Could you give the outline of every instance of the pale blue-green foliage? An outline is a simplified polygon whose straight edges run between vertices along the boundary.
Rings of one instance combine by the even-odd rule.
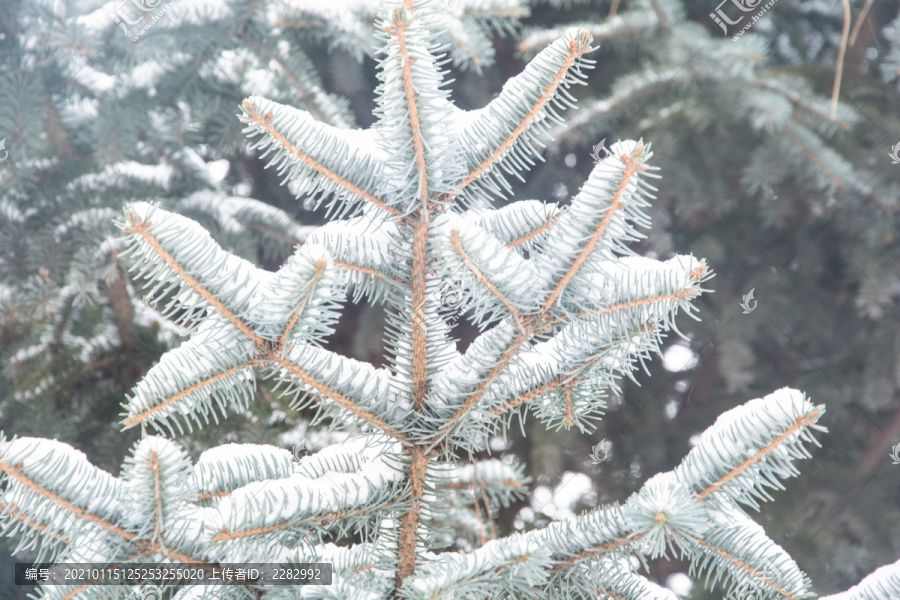
[[[254,481],[285,478],[293,472],[292,457],[290,451],[259,446],[225,444],[206,452],[196,462],[196,479],[199,493],[201,498],[213,499]]]
[[[462,69],[471,69],[480,72],[482,67],[493,63],[494,53],[490,32],[510,34],[515,31],[517,21],[529,15],[528,3],[517,0],[447,0],[429,17],[430,29],[439,32],[452,60]],[[382,0],[356,0],[352,2],[317,2],[306,0],[290,0],[284,3],[278,25],[308,31],[310,36],[322,39],[331,46],[343,48],[359,58],[372,54],[373,49],[378,47],[371,23],[381,16],[380,11],[387,4]]]
[[[316,229],[309,239],[309,243],[316,243],[328,248],[333,260],[356,267],[347,269],[346,276],[356,302],[366,296],[371,302],[381,302],[392,288],[396,288],[400,281],[390,275],[391,267],[397,263],[395,239],[400,235],[395,222],[369,211],[369,214],[340,221],[328,223]]]
[[[4,465],[14,462],[16,481],[30,480],[33,486],[10,486],[4,493],[4,502],[29,507],[30,531],[43,537],[42,552],[49,551],[52,558],[78,562],[116,562],[175,560],[205,556],[209,560],[258,562],[261,556],[274,561],[309,555],[311,542],[326,525],[328,515],[345,510],[340,527],[365,529],[372,506],[386,510],[403,506],[395,500],[400,484],[399,470],[384,465],[395,453],[380,440],[362,440],[347,447],[352,450],[371,446],[383,452],[370,453],[350,471],[323,462],[313,471],[292,463],[289,453],[277,447],[232,444],[206,451],[194,466],[177,443],[150,435],[136,444],[118,479],[90,465],[83,454],[63,444],[32,438],[1,440]],[[127,587],[102,586],[77,593],[78,598],[101,597],[100,590],[123,599],[129,591]],[[61,598],[75,590],[75,586],[50,586],[44,590],[43,598]],[[275,533],[255,531],[275,522]],[[36,540],[25,534],[21,542]]]
[[[463,150],[462,159],[467,177],[454,183],[450,199],[458,197],[461,202],[477,205],[479,200],[488,200],[492,195],[505,196],[511,189],[504,172],[522,179],[520,173],[531,168],[538,156],[539,140],[551,124],[563,122],[560,112],[565,108],[574,106],[574,99],[569,90],[573,85],[583,85],[586,75],[585,70],[592,66],[593,61],[583,56],[584,50],[573,57],[570,44],[587,44],[587,33],[583,29],[568,44],[554,43],[549,46],[529,63],[523,73],[507,82],[497,98],[484,108],[459,115],[460,125],[456,134],[456,146]],[[522,123],[527,123],[529,127],[511,137],[509,133]],[[490,168],[491,163],[502,155],[504,159],[496,168]],[[548,96],[543,92],[553,88],[554,94]]]
[[[261,248],[263,258],[280,264],[293,253],[294,246],[303,243],[309,235],[319,230],[317,226],[301,225],[286,212],[263,202],[251,198],[232,196],[210,190],[202,190],[170,204],[173,211],[193,219],[202,225],[205,229],[218,232],[217,237],[220,243],[234,253],[253,262],[257,259]]]
[[[532,569],[546,572],[538,584],[540,598],[596,597],[597,591],[633,598],[655,597],[675,599],[669,590],[655,589],[630,569],[627,559],[632,553],[642,558],[681,554],[691,558],[698,577],[708,574],[731,583],[733,587],[756,579],[768,559],[780,568],[779,578],[763,584],[762,598],[782,598],[775,585],[796,597],[809,597],[808,582],[787,554],[769,538],[730,498],[751,499],[754,491],[738,477],[719,477],[714,486],[694,477],[686,466],[715,460],[711,454],[722,438],[735,449],[733,458],[710,466],[727,468],[732,476],[766,459],[758,444],[764,441],[790,456],[801,457],[803,437],[793,424],[817,418],[823,407],[812,405],[799,391],[784,389],[726,413],[674,471],[655,476],[621,506],[616,504],[589,511],[573,520],[552,523],[546,528],[493,541],[469,554],[452,553],[436,556],[415,579],[416,598],[468,598],[456,590],[482,590],[497,568],[525,570],[510,581],[494,584],[514,586],[534,576]],[[744,429],[730,428],[728,424],[743,418],[745,427],[769,431],[764,440],[743,437]],[[577,581],[590,581],[594,587],[590,591],[578,588]],[[585,579],[583,568],[593,572],[593,578]],[[475,597],[501,597],[496,592]],[[773,424],[771,414],[784,415]],[[765,484],[761,478],[754,479],[758,487]]]
[[[878,568],[857,585],[844,592],[823,597],[820,600],[869,600],[896,597],[900,588],[900,560],[898,562]]]
[[[467,216],[474,219],[474,224],[480,228],[492,231],[495,238],[504,245],[514,247],[521,253],[530,252],[537,249],[539,241],[543,238],[550,225],[561,214],[561,210],[556,204],[534,200],[524,200],[499,208],[480,211],[476,209],[470,210]]]
[[[617,78],[603,96],[584,101],[572,118],[552,130],[554,146],[565,146],[573,142],[593,143],[617,121],[626,123],[631,130],[643,132],[648,126],[679,117],[699,131],[717,122],[734,128],[738,123],[749,125],[759,139],[744,170],[742,182],[749,193],[758,194],[762,187],[798,176],[810,190],[831,192],[846,185],[862,186],[872,175],[858,172],[840,152],[840,132],[859,120],[856,111],[841,103],[832,119],[829,99],[814,91],[806,80],[768,68],[770,49],[764,36],[723,37],[687,17],[682,0],[638,0],[620,8],[616,15],[585,24],[602,51],[630,46],[635,51],[647,51],[653,58],[651,67],[627,72]],[[533,53],[553,40],[565,27],[532,28],[523,32],[520,49]],[[639,102],[646,111],[659,113],[634,124],[622,116]],[[600,5],[596,10],[605,12],[606,6]]]
[[[488,201],[509,192],[506,175],[521,176],[537,155],[532,143],[571,99],[566,89],[584,79],[591,39],[585,30],[569,31],[549,46],[483,110],[464,112],[451,104],[429,26],[435,3],[397,2],[380,23],[378,122],[368,131],[348,131],[316,122],[303,112],[256,96],[245,101],[243,118],[257,145],[295,189],[319,195],[332,214],[332,223],[309,235],[277,272],[267,272],[222,249],[199,223],[145,202],[131,203],[119,225],[128,238],[135,272],[168,317],[189,336],[147,373],[124,404],[123,424],[172,433],[245,408],[256,399],[258,381],[275,380],[281,390],[315,409],[344,440],[299,461],[282,448],[233,444],[207,450],[193,466],[184,450],[163,437],[143,435],[117,478],[101,471],[67,445],[31,438],[0,441],[8,528],[57,557],[115,563],[155,560],[222,562],[324,560],[335,565],[335,585],[262,589],[261,598],[405,599],[675,597],[637,572],[639,564],[655,557],[687,557],[695,574],[734,588],[751,582],[764,598],[811,596],[809,582],[786,553],[739,507],[770,499],[766,490],[797,474],[792,461],[810,456],[803,446],[824,409],[787,387],[728,412],[706,432],[679,467],[651,478],[630,498],[539,529],[481,543],[490,530],[488,511],[521,497],[528,480],[520,466],[500,461],[461,464],[460,456],[477,452],[525,406],[549,426],[588,428],[603,410],[605,395],[655,352],[678,312],[689,312],[709,275],[703,261],[687,255],[660,261],[630,255],[628,244],[640,238],[652,196],[649,146],[639,141],[616,142],[569,203],[553,206],[530,200],[493,211]],[[343,302],[351,296],[384,304],[387,315],[385,367],[352,360],[325,347]],[[240,597],[229,587],[173,589],[175,599]],[[451,326],[459,317],[473,320],[479,336],[463,350],[451,336]],[[126,589],[87,586],[75,598],[125,595]],[[40,598],[61,598],[73,589],[44,586]],[[781,571],[775,579],[762,576],[770,562]],[[208,198],[195,204],[213,217]]]
[[[737,463],[754,450],[766,447],[769,442],[767,432],[773,427],[795,430],[802,441],[818,444],[810,431],[814,429],[825,430],[821,426],[803,423],[798,417],[803,399],[795,395],[789,396],[792,406],[778,405],[766,412],[762,412],[763,400],[754,400],[719,417],[716,422],[717,427],[700,436],[697,446],[706,452],[689,455],[676,471],[683,480],[696,482],[695,493],[724,476],[728,469],[723,466]],[[772,448],[762,456],[758,462],[747,466],[742,472],[731,478],[731,486],[719,497],[749,505],[758,511],[760,501],[772,500],[765,488],[784,489],[778,480],[799,475],[792,460],[812,457],[803,445]],[[744,438],[737,445],[728,432],[741,429]]]
[[[885,81],[892,81],[900,77],[900,17],[899,17],[885,27],[885,34],[892,42],[889,50],[882,64],[882,76]]]
[[[379,0],[357,0],[334,3],[315,0],[231,0],[191,2],[153,0],[115,3],[93,0],[74,2],[8,3],[1,12],[9,16],[8,49],[0,65],[0,127],[10,158],[0,171],[0,229],[4,251],[0,257],[0,273],[12,291],[0,299],[0,316],[24,330],[23,340],[3,358],[25,374],[17,384],[18,400],[31,400],[57,392],[61,382],[78,377],[80,368],[125,347],[131,351],[134,339],[160,322],[140,305],[142,292],[125,283],[132,306],[120,301],[117,314],[106,292],[118,269],[130,266],[117,253],[116,231],[105,212],[118,210],[126,199],[154,199],[174,211],[201,219],[223,245],[255,263],[259,247],[264,261],[280,263],[308,232],[286,214],[252,199],[233,199],[232,185],[248,183],[243,168],[247,158],[234,110],[246,94],[263,94],[273,100],[298,104],[318,121],[345,128],[354,124],[348,98],[326,89],[319,71],[331,58],[340,69],[355,61],[342,53],[310,53],[323,38],[361,60],[375,51],[372,24],[378,15]],[[440,42],[449,48],[455,65],[476,70],[493,63],[493,34],[511,35],[528,11],[518,0],[453,0],[453,10],[434,13]],[[101,319],[89,319],[83,308],[96,304]],[[157,341],[170,345],[168,329]]]

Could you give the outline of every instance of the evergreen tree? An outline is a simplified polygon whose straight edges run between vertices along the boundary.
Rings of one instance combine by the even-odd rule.
[[[574,100],[568,89],[584,80],[591,40],[586,29],[572,30],[546,48],[484,109],[463,112],[449,101],[430,23],[434,5],[407,1],[393,5],[378,28],[380,47],[377,123],[369,129],[341,129],[322,123],[307,112],[256,95],[243,102],[245,129],[297,192],[313,195],[333,219],[310,235],[274,274],[223,249],[198,222],[144,202],[130,203],[119,226],[131,243],[127,253],[164,314],[190,335],[188,341],[165,354],[131,391],[122,424],[173,433],[249,407],[260,379],[276,380],[297,406],[312,405],[345,439],[295,464],[289,451],[262,445],[227,445],[205,451],[193,466],[185,451],[164,437],[143,435],[116,479],[63,443],[28,437],[2,441],[0,463],[6,486],[1,500],[9,531],[50,558],[110,563],[171,559],[210,563],[322,559],[335,563],[335,586],[257,590],[217,587],[181,589],[175,597],[488,598],[516,597],[673,598],[638,572],[640,565],[659,557],[687,557],[696,576],[725,582],[732,595],[752,588],[764,597],[811,598],[810,583],[794,561],[746,513],[797,472],[792,460],[804,457],[824,408],[787,387],[727,412],[702,435],[680,466],[651,478],[631,497],[541,529],[507,536],[466,551],[456,532],[484,529],[494,509],[509,504],[526,482],[520,467],[499,461],[464,464],[525,406],[548,427],[588,429],[605,408],[604,397],[656,350],[680,308],[690,313],[709,273],[704,262],[685,255],[662,261],[634,255],[627,244],[640,239],[652,195],[649,146],[635,141],[617,142],[593,168],[582,190],[564,205],[525,200],[494,209],[491,201],[513,191],[506,175],[522,176],[538,156],[535,142]],[[348,296],[386,306],[386,368],[355,361],[323,347]],[[900,595],[899,563],[878,570],[839,598],[866,600]],[[98,597],[127,589],[45,586],[40,597]],[[451,324],[463,314],[480,330],[477,338],[463,349],[452,339]]]
[[[322,218],[295,205],[293,194],[278,186],[245,144],[235,112],[246,95],[259,94],[300,105],[318,119],[344,128],[355,124],[353,111],[370,111],[364,88],[372,67],[369,25],[374,18],[373,3],[340,3],[341,20],[334,18],[336,3],[227,0],[220,2],[138,0],[123,3],[88,0],[76,2],[0,0],[0,281],[0,428],[21,434],[52,437],[75,445],[101,468],[116,470],[138,436],[117,426],[116,415],[121,398],[164,353],[187,337],[160,314],[164,303],[131,279],[120,233],[112,224],[127,199],[147,199],[198,220],[229,250],[268,269],[277,269]],[[488,3],[459,2],[435,15],[461,69],[474,70],[492,63],[488,36],[498,32],[508,34],[524,11],[515,0],[498,0]],[[269,400],[219,426],[182,439],[194,458],[214,441],[270,441],[281,433],[295,437],[312,415],[294,413],[262,387],[258,393]],[[313,450],[326,441],[305,439],[304,444]],[[6,598],[12,586],[0,584],[0,598]],[[6,583],[10,570],[3,568],[0,581]]]
[[[899,490],[889,455],[900,439],[900,333],[897,213],[900,174],[889,155],[898,141],[896,40],[898,29],[896,3],[852,2],[845,53],[843,4],[780,0],[734,42],[731,37],[757,12],[752,11],[725,36],[711,16],[718,3],[698,0],[616,3],[583,0],[564,3],[565,12],[535,1],[520,48],[532,54],[572,23],[589,28],[599,44],[598,67],[570,120],[554,129],[549,148],[558,154],[533,176],[547,195],[578,185],[588,173],[594,146],[602,140],[653,135],[656,158],[666,166],[666,183],[653,206],[654,225],[635,251],[660,258],[685,249],[705,257],[718,272],[717,293],[700,299],[704,320],[693,329],[689,346],[697,364],[674,374],[652,364],[650,390],[628,386],[604,422],[615,451],[595,489],[601,494],[623,497],[641,485],[635,473],[671,469],[673,448],[686,448],[712,415],[781,385],[797,386],[828,406],[834,438],[781,501],[763,509],[763,517],[779,534],[778,539],[824,592],[847,588],[879,564],[900,557],[900,508],[894,500]],[[517,443],[522,454],[552,455],[550,487],[557,484],[553,472],[597,473],[583,458],[600,436],[571,436],[536,449]],[[843,76],[835,116],[832,102],[839,65]],[[753,290],[755,311],[744,315],[742,297]],[[720,600],[695,588],[693,600]],[[721,5],[733,19],[741,14],[731,2]],[[847,482],[837,490],[832,481]]]
[[[314,227],[300,225],[292,194],[273,190],[258,158],[247,151],[234,113],[241,100],[252,93],[298,104],[320,121],[344,128],[354,124],[349,98],[324,90],[322,65],[341,71],[348,82],[365,76],[359,62],[372,53],[370,26],[377,2],[329,3],[231,0],[219,2],[26,2],[0,1],[0,132],[5,144],[0,180],[0,241],[0,313],[4,390],[3,428],[37,434],[31,415],[39,409],[45,416],[39,432],[75,443],[108,469],[118,465],[134,438],[123,439],[110,420],[122,396],[184,332],[172,327],[142,289],[130,280],[120,233],[111,224],[126,199],[150,199],[203,222],[229,250],[270,269],[279,266]],[[499,30],[508,33],[524,11],[515,0],[494,0],[489,3],[453,2],[453,9],[434,13],[458,66],[476,69],[493,61],[488,35]]]

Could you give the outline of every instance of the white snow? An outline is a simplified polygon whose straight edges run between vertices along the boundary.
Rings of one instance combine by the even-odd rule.
[[[575,513],[573,509],[577,503],[591,493],[593,489],[590,478],[583,473],[565,472],[562,476],[560,483],[552,490],[547,486],[537,486],[532,494],[531,503],[532,510],[536,513],[540,512],[555,520],[561,520],[575,518]]]
[[[686,598],[689,595],[693,585],[691,578],[685,573],[674,573],[667,578],[665,584],[666,587],[671,590],[678,596],[682,598]]]
[[[680,372],[692,369],[698,364],[698,356],[688,347],[682,344],[678,343],[665,349],[663,353],[663,365],[666,370],[672,372]]]

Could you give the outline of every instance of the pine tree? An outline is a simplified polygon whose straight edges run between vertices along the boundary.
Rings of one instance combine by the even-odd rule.
[[[357,40],[343,28],[350,22],[360,31],[375,18],[373,3],[344,3],[341,20],[326,9],[335,3],[228,0],[213,2],[139,0],[113,3],[97,0],[73,2],[0,0],[0,207],[0,429],[56,438],[82,449],[96,466],[116,470],[139,432],[119,429],[115,418],[121,398],[166,351],[184,341],[185,333],[160,315],[161,302],[130,278],[120,232],[112,224],[127,199],[146,199],[202,222],[228,250],[271,270],[281,264],[321,217],[298,207],[287,189],[268,183],[275,180],[247,148],[234,112],[246,95],[257,94],[297,104],[322,121],[346,128],[355,124],[354,112],[369,111],[364,85],[371,70],[371,33]],[[488,3],[459,2],[437,15],[460,68],[474,70],[491,64],[489,35],[510,33],[524,11],[515,0],[498,0]],[[216,441],[259,441],[305,428],[310,415],[286,411],[287,404],[272,400],[222,424],[215,431]],[[208,429],[183,440],[194,458],[210,445]],[[9,592],[6,568],[0,570],[0,599]],[[300,15],[314,24],[311,28],[293,20]],[[312,450],[323,442],[304,440]]]
[[[657,160],[666,166],[666,184],[654,204],[654,225],[635,251],[652,257],[690,251],[705,257],[719,274],[715,293],[700,300],[704,320],[692,330],[690,345],[698,365],[676,374],[651,365],[651,390],[625,387],[621,407],[606,417],[607,431],[628,427],[629,435],[615,441],[619,463],[605,466],[623,477],[596,484],[603,493],[624,497],[641,482],[629,469],[651,473],[671,468],[672,447],[682,447],[716,415],[744,400],[785,385],[799,388],[829,407],[833,440],[786,496],[764,511],[784,546],[825,593],[847,588],[878,565],[900,556],[900,507],[890,500],[899,493],[889,454],[900,439],[900,249],[897,224],[900,172],[888,154],[897,143],[897,4],[853,1],[845,54],[840,61],[844,20],[842,4],[779,1],[736,42],[731,37],[755,11],[725,35],[710,15],[719,3],[697,0],[642,2],[571,0],[563,12],[536,0],[520,48],[532,54],[572,23],[589,28],[599,46],[598,67],[571,118],[555,129],[547,149],[558,154],[532,177],[543,185],[530,193],[538,197],[578,185],[588,173],[593,146],[605,138],[652,136]],[[592,473],[581,459],[596,439],[573,435],[564,443],[552,442],[563,471]],[[760,308],[743,315],[741,298],[753,289]],[[835,116],[831,112],[838,63],[843,74]],[[647,398],[664,399],[665,410],[639,410]],[[691,600],[720,600],[717,595],[694,589]],[[726,2],[722,9],[740,15],[732,2]],[[834,480],[847,482],[839,490],[830,485]]]
[[[112,224],[125,199],[149,199],[204,223],[228,249],[266,268],[279,265],[313,228],[296,220],[291,193],[271,194],[258,159],[247,151],[233,108],[247,95],[263,92],[273,100],[294,102],[320,120],[342,128],[355,125],[348,98],[327,90],[323,65],[343,72],[348,80],[366,76],[361,62],[371,54],[371,26],[378,2],[333,3],[230,0],[209,3],[142,1],[111,4],[99,1],[71,3],[0,1],[0,136],[4,143],[0,173],[0,313],[4,391],[3,427],[35,433],[31,414],[38,409],[45,413],[42,432],[76,443],[107,468],[117,465],[133,438],[120,448],[121,435],[107,419],[123,396],[162,354],[185,336],[162,317],[143,289],[130,280],[119,233]],[[488,3],[457,2],[434,16],[459,68],[477,69],[492,62],[491,34],[510,33],[525,11],[516,0],[494,0]]]
[[[280,269],[269,273],[225,250],[195,221],[145,202],[130,203],[119,226],[130,243],[127,253],[167,317],[190,334],[188,341],[165,355],[134,388],[124,407],[123,425],[173,434],[246,409],[255,397],[257,379],[275,380],[298,406],[312,405],[345,439],[295,464],[289,451],[268,445],[227,445],[207,450],[193,466],[184,450],[160,435],[143,435],[117,478],[91,465],[84,456],[63,443],[25,437],[0,442],[7,530],[52,559],[113,563],[168,559],[206,562],[324,560],[335,563],[335,585],[325,588],[285,588],[255,592],[230,588],[184,588],[175,597],[351,598],[674,597],[636,572],[649,558],[687,556],[697,577],[725,581],[733,594],[750,585],[765,597],[811,598],[810,583],[791,558],[743,510],[771,498],[768,491],[797,473],[793,460],[810,456],[806,447],[825,408],[786,388],[724,413],[676,469],[650,478],[634,496],[541,529],[507,536],[470,551],[458,549],[457,531],[487,528],[474,491],[482,492],[486,517],[518,494],[527,481],[519,467],[499,461],[464,463],[525,406],[548,427],[589,429],[606,407],[603,399],[655,351],[680,310],[690,313],[710,274],[704,262],[687,255],[661,261],[633,255],[627,244],[640,238],[652,196],[649,146],[635,140],[615,143],[568,205],[523,201],[492,209],[492,200],[512,193],[507,175],[521,176],[538,156],[535,141],[573,100],[569,89],[584,80],[591,40],[587,30],[572,30],[546,48],[484,109],[466,112],[450,103],[429,23],[433,5],[408,1],[394,5],[377,29],[380,48],[377,123],[367,130],[340,129],[318,122],[307,112],[260,97],[245,99],[242,118],[256,145],[297,191],[314,195],[333,219],[311,234]],[[323,347],[348,296],[386,305],[387,367],[380,368],[341,356]],[[879,570],[842,598],[874,599],[900,594],[900,563]],[[481,334],[464,350],[452,338],[450,324],[462,314],[479,328]],[[126,589],[46,587],[40,597],[97,597]]]

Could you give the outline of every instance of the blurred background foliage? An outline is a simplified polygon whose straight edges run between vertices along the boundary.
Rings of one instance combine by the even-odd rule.
[[[515,197],[563,201],[585,181],[601,143],[640,137],[652,143],[661,178],[647,238],[633,249],[662,258],[689,252],[707,259],[717,274],[699,303],[701,321],[679,320],[685,339],[673,338],[636,384],[625,380],[596,431],[546,431],[528,418],[505,439],[490,440],[481,456],[516,453],[536,483],[528,500],[495,511],[498,535],[626,497],[650,476],[680,463],[695,436],[735,405],[789,384],[827,406],[822,446],[758,517],[770,536],[792,555],[822,595],[848,588],[876,567],[900,558],[900,468],[887,455],[900,440],[900,196],[900,169],[888,154],[900,140],[900,24],[896,2],[851,0],[851,37],[844,52],[839,105],[831,103],[845,19],[840,1],[779,0],[736,42],[711,19],[715,0],[437,1],[436,38],[451,49],[454,102],[465,109],[480,107],[539,49],[570,24],[587,25],[594,32],[597,63],[567,124],[555,128],[543,161],[515,190]],[[131,279],[114,221],[127,201],[148,198],[200,221],[222,245],[272,270],[326,217],[313,209],[246,147],[236,114],[241,100],[254,93],[301,107],[333,125],[369,127],[376,109],[371,1],[357,4],[252,0],[156,2],[138,25],[118,26],[109,15],[121,4],[100,1],[0,0],[0,137],[9,153],[0,165],[0,426],[7,435],[54,437],[82,449],[93,463],[116,474],[138,431],[120,429],[118,403],[161,354],[183,338]],[[247,414],[177,437],[196,457],[204,448],[233,441],[274,444],[310,453],[329,439],[264,385]],[[381,364],[384,317],[380,307],[349,303],[330,345],[343,354]],[[4,540],[0,555],[0,599],[25,597],[11,582],[14,541]],[[651,563],[650,578],[678,589],[685,566],[676,560]],[[693,600],[720,598],[723,591],[695,585],[686,595]],[[598,444],[612,450],[607,461],[592,465],[591,449]],[[463,319],[454,329],[464,346],[475,332]],[[753,289],[756,306],[746,315],[739,303]]]

